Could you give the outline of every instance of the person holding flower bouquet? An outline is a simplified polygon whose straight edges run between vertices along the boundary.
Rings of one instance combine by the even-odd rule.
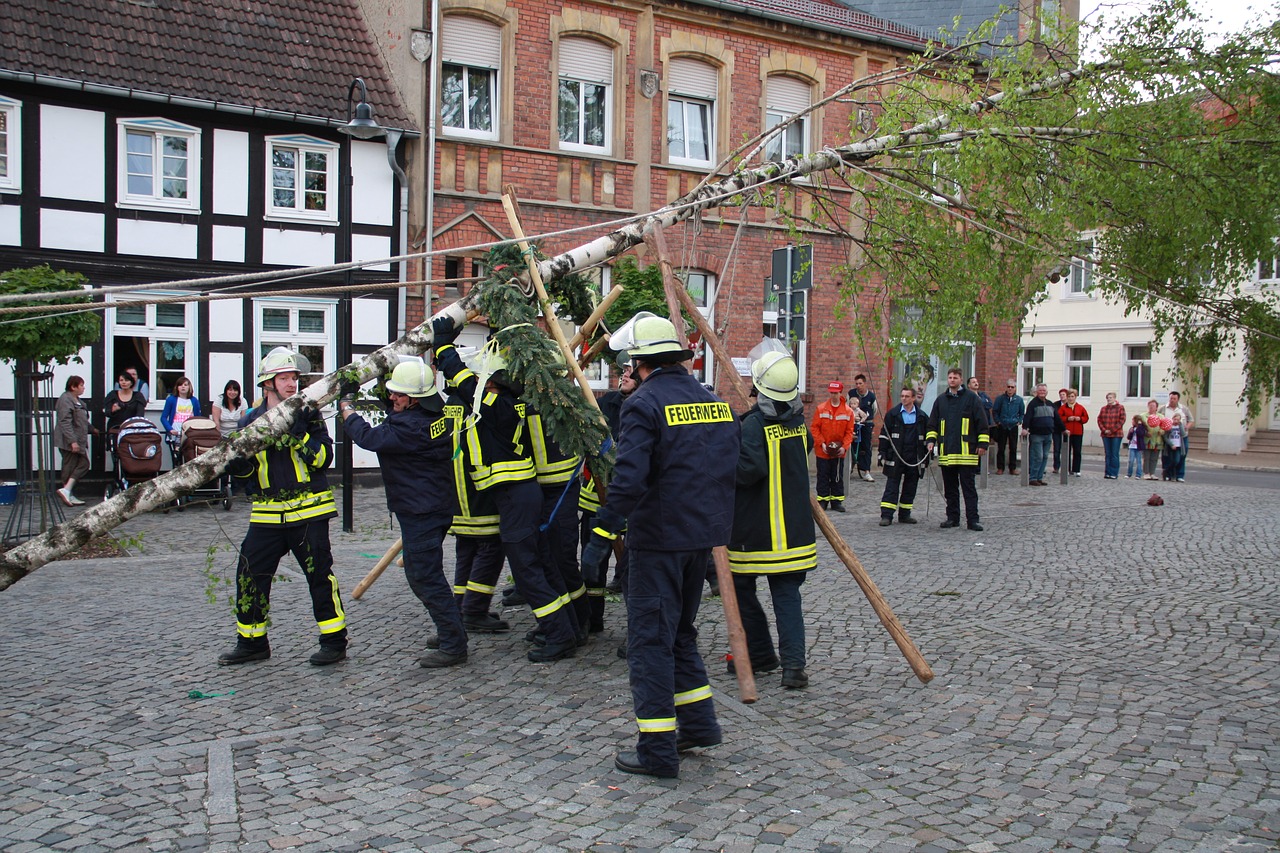
[[[1147,428],[1145,443],[1144,460],[1145,480],[1157,480],[1156,467],[1164,448],[1164,430],[1161,426],[1162,422],[1168,422],[1158,413],[1159,405],[1156,400],[1152,399],[1148,401],[1148,410],[1145,420]]]

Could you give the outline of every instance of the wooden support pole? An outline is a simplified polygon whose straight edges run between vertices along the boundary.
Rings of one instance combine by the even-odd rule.
[[[669,254],[663,231],[659,227],[645,232],[644,241],[656,253],[663,280],[665,296],[671,321],[675,327],[678,340],[682,349],[688,349],[688,343],[681,315],[681,302],[676,292],[685,290],[684,285],[675,274],[673,266],[669,259]]]
[[[352,598],[360,599],[370,586],[376,581],[402,550],[403,546],[403,539],[398,539],[379,560],[366,576],[355,588],[352,593]]]
[[[622,285],[614,285],[592,312],[587,319],[569,342],[570,349],[575,349],[586,340],[615,301],[621,296],[624,289]]]
[[[611,336],[605,332],[578,360],[580,366],[584,368],[591,363],[605,346],[607,346]]]
[[[837,555],[846,566],[864,593],[878,616],[920,680],[925,683],[933,679],[933,672],[904,629],[853,551],[842,538],[814,496],[810,494],[811,511],[817,524]],[[692,299],[682,287],[675,293],[702,333],[703,339],[712,350],[730,378],[730,386],[744,405],[750,407],[748,392],[740,376],[731,367],[732,361],[714,331],[693,304]],[[665,246],[665,242],[659,232],[652,246]],[[726,586],[726,578],[720,577],[722,597]],[[661,225],[655,225],[651,231],[660,231]],[[741,660],[735,650],[735,660]],[[739,674],[744,667],[738,665]]]

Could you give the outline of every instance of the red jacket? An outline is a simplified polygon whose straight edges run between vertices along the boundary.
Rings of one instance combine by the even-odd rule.
[[[848,404],[845,397],[841,397],[838,406],[833,406],[828,400],[818,405],[810,428],[815,447],[815,452],[819,458],[827,459],[838,458],[841,454],[829,453],[825,450],[826,443],[837,442],[846,452],[852,443],[855,421],[855,412]]]
[[[1064,403],[1059,408],[1059,416],[1063,423],[1066,432],[1072,435],[1083,435],[1083,426],[1090,420],[1086,409],[1078,403],[1073,406],[1069,406]],[[1075,421],[1069,420],[1072,416],[1080,419]]]

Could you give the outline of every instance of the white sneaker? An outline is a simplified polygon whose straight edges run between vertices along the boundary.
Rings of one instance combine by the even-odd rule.
[[[57,489],[57,494],[64,504],[69,507],[76,505],[73,498],[68,489],[64,488]]]
[[[874,482],[874,478],[869,471],[861,474],[862,479],[868,482]]]

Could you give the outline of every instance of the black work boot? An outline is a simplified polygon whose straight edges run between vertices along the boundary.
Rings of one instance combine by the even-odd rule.
[[[809,680],[803,668],[784,668],[782,678],[782,686],[786,688],[795,689],[802,689],[808,686]]]
[[[918,524],[917,520],[912,517],[909,513],[900,513],[899,520],[899,524]]]
[[[334,664],[346,658],[346,646],[326,645],[322,644],[318,650],[310,656],[309,661],[313,666],[324,666]]]
[[[844,501],[833,501],[830,508],[836,512],[845,513],[846,511],[844,504]]]
[[[258,644],[247,644],[243,642],[238,642],[235,647],[221,654],[218,659],[218,665],[232,665],[269,659],[271,655],[269,645],[265,642]]]
[[[463,621],[464,626],[469,633],[504,633],[510,630],[510,626],[508,622],[497,617],[490,613],[486,613],[478,616],[464,616]]]
[[[892,516],[882,516],[879,522],[879,526],[890,526],[892,523]]]

